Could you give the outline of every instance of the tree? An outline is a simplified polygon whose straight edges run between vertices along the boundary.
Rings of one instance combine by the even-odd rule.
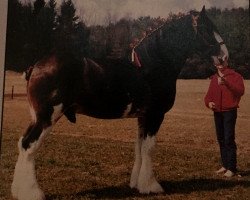
[[[44,0],[36,0],[34,3],[34,8],[32,14],[32,21],[29,27],[30,29],[31,37],[28,42],[29,42],[29,48],[24,52],[27,52],[30,58],[30,59],[29,63],[33,64],[46,55],[50,53],[53,47],[54,30],[55,24],[56,13],[55,8],[56,5],[54,0],[48,1],[50,2],[46,5]]]
[[[69,54],[73,55],[74,56],[79,59],[81,59],[86,51],[87,53],[88,45],[89,31],[83,22],[80,22],[79,18],[75,15],[76,10],[74,5],[71,0],[64,0],[61,5],[60,10],[60,14],[57,18],[57,23],[55,36],[55,46],[56,50],[60,55]]]
[[[222,11],[218,11],[215,7],[208,10],[209,16],[216,25],[226,44],[229,51],[230,57],[230,64],[235,70],[240,72],[245,78],[249,78],[249,74],[247,77],[247,72],[250,73],[248,69],[250,68],[250,37],[249,32],[250,34],[249,19],[249,9],[237,8],[236,10],[235,8],[230,10],[226,9]]]
[[[41,10],[42,9],[43,9],[45,5],[45,1],[43,0],[36,0],[34,3],[34,8],[33,12],[34,16],[38,15]]]
[[[23,25],[22,23],[23,19],[23,15],[22,4],[17,0],[9,0],[8,3],[8,15],[6,39],[6,54],[5,63],[6,69],[10,69],[14,70],[18,68],[21,64],[22,54],[21,56],[22,49],[24,45],[23,34]]]
[[[56,13],[55,9],[55,5],[56,5],[54,0],[50,0],[48,4],[46,5],[44,0],[36,0],[33,7],[31,3],[23,5],[17,0],[10,0],[9,3],[8,12],[6,54],[6,69],[12,69],[16,71],[22,71],[26,69],[31,65],[32,65],[44,56],[50,52],[53,47],[53,32]]]

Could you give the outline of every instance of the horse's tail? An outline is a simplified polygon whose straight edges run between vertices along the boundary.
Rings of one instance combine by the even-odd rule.
[[[23,74],[23,78],[27,81],[29,81],[30,77],[34,67],[32,66],[30,66]]]

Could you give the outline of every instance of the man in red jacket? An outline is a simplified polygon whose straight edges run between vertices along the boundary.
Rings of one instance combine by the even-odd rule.
[[[244,93],[244,85],[242,76],[233,70],[228,67],[227,58],[218,58],[217,62],[214,63],[217,69],[217,73],[211,77],[210,85],[204,100],[207,107],[214,111],[214,118],[216,130],[217,138],[219,144],[222,164],[222,167],[215,173],[224,173],[224,177],[230,177],[234,176],[237,171],[237,158],[236,151],[237,149],[235,141],[235,127],[237,116],[237,110],[241,97]]]

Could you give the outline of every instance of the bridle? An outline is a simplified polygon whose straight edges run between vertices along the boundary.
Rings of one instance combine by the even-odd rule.
[[[210,44],[208,40],[206,40],[202,33],[198,30],[198,25],[197,21],[199,17],[199,15],[196,16],[192,15],[192,24],[194,31],[196,34],[196,38],[198,38],[202,39],[203,43],[208,47],[210,47],[210,48],[215,46],[219,44],[220,46],[225,44],[224,41],[219,42],[216,44]]]

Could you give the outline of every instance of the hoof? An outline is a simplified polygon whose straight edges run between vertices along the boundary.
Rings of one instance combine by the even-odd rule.
[[[11,191],[12,196],[14,199],[18,199],[18,187],[14,184],[12,182]]]
[[[136,189],[137,187],[137,183],[135,182],[130,182],[129,187],[132,189]]]
[[[164,193],[164,191],[160,184],[159,184],[156,180],[148,184],[138,184],[138,188],[137,188],[141,194],[157,193]]]
[[[13,198],[20,200],[44,200],[46,199],[44,194],[42,190],[39,188],[35,188],[28,190],[24,190],[26,189],[19,187],[21,188],[18,188],[14,186],[12,186],[11,190]]]
[[[131,178],[130,183],[129,185],[131,189],[137,188],[137,178]]]

